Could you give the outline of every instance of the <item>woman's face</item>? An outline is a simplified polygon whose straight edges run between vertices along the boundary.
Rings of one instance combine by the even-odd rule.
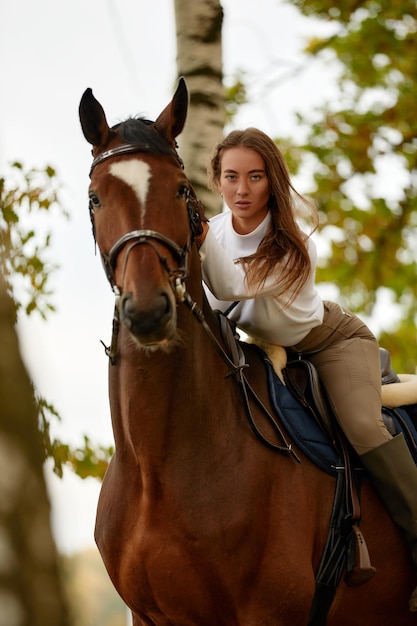
[[[264,219],[268,211],[268,201],[272,190],[266,173],[264,160],[257,151],[241,146],[227,149],[222,153],[220,177],[218,183],[218,187],[232,213],[232,220],[235,231],[240,234],[247,234],[254,230]]]

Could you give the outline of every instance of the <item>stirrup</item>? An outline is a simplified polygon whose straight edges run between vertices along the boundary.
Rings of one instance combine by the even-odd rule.
[[[376,569],[371,564],[369,554],[365,540],[359,528],[356,524],[352,524],[352,530],[354,534],[355,548],[355,565],[350,570],[346,572],[345,581],[347,585],[356,587],[364,584],[370,580],[376,573]],[[416,596],[416,604],[417,602],[417,594]],[[417,603],[416,605],[416,611],[417,609]]]

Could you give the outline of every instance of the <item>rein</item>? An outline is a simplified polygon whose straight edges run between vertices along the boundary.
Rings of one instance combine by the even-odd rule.
[[[188,276],[188,256],[192,242],[201,231],[201,218],[198,210],[201,205],[189,189],[186,198],[191,234],[185,246],[181,247],[168,237],[157,231],[149,229],[134,230],[124,234],[113,245],[108,254],[101,253],[102,262],[108,279],[116,298],[113,321],[111,345],[108,347],[102,342],[111,365],[115,365],[117,353],[117,340],[120,328],[119,307],[120,291],[115,281],[114,272],[118,255],[126,244],[132,242],[127,252],[123,274],[125,269],[130,250],[137,245],[150,244],[156,252],[160,262],[167,271],[173,291],[178,302],[183,302],[201,325],[217,352],[230,370],[227,376],[236,375],[241,390],[248,421],[256,437],[269,448],[282,454],[292,455],[299,464],[300,460],[286,439],[277,423],[251,386],[243,372],[249,366],[246,362],[244,354],[231,329],[229,321],[224,315],[220,315],[222,335],[230,350],[232,359],[227,353],[208,325],[201,310],[186,290],[185,283]],[[283,445],[278,445],[270,441],[261,433],[254,420],[250,406],[249,395],[253,398],[264,414]],[[95,158],[90,169],[90,177],[93,170],[99,163],[116,156],[146,151],[147,145],[142,147],[126,144],[101,153]],[[162,256],[154,245],[153,240],[160,242],[177,258],[179,265],[177,269],[172,269],[169,265],[167,258]],[[174,149],[179,165],[183,167],[182,162]],[[90,206],[90,216],[92,211]]]
[[[292,448],[291,444],[288,444],[282,431],[277,423],[251,386],[243,371],[250,366],[246,362],[244,353],[233,333],[228,319],[223,313],[219,315],[223,339],[231,352],[232,358],[230,358],[210,328],[205,319],[203,313],[196,303],[186,291],[184,297],[184,301],[187,306],[201,325],[222,359],[231,371],[225,377],[235,374],[240,386],[249,423],[256,437],[265,445],[271,449],[283,454],[292,454],[299,464],[301,461]],[[249,398],[249,394],[252,396],[267,418],[273,429],[285,446],[278,446],[266,439],[256,425],[250,407]]]

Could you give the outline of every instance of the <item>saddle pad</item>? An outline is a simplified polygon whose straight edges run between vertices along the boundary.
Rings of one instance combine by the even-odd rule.
[[[310,414],[298,401],[284,385],[275,372],[269,360],[265,355],[264,363],[266,368],[269,392],[272,405],[280,421],[293,441],[306,456],[321,469],[332,476],[336,476],[338,470],[344,466],[341,458],[315,420]],[[408,435],[411,433],[417,443],[417,432],[405,409],[397,409],[393,411],[388,410],[393,422],[397,433],[403,432],[409,446]],[[401,425],[396,416],[397,411],[408,427],[408,433],[404,432]],[[411,450],[415,460],[417,461],[415,450]]]
[[[277,375],[268,359],[265,359],[269,392],[272,405],[280,421],[294,442],[306,456],[326,473],[336,476],[338,467],[342,465],[341,458],[314,419],[290,392]]]

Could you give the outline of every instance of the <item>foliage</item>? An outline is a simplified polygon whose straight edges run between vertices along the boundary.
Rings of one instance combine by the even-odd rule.
[[[105,446],[93,444],[88,436],[84,435],[84,445],[79,447],[73,447],[52,436],[50,431],[51,417],[61,421],[60,416],[53,406],[48,403],[43,397],[37,397],[37,404],[39,412],[42,438],[45,452],[45,457],[53,460],[54,468],[54,472],[62,479],[64,466],[70,467],[80,478],[94,477],[102,480],[106,471],[109,460],[114,452],[113,446]]]
[[[225,104],[227,119],[229,123],[236,114],[240,106],[247,102],[247,94],[244,79],[245,79],[244,72],[240,71],[236,75],[231,77],[232,83],[225,87]]]
[[[9,179],[0,178],[0,270],[6,283],[7,293],[13,299],[17,313],[21,308],[28,315],[36,311],[45,319],[48,312],[55,310],[50,298],[52,294],[49,288],[49,280],[56,267],[48,261],[47,256],[51,236],[49,232],[41,235],[38,229],[35,233],[35,221],[38,213],[50,211],[57,203],[57,194],[54,169],[48,166],[43,171],[32,169],[25,172],[21,163],[15,162],[12,167],[12,172]]]
[[[50,229],[43,232],[40,217],[41,213],[50,216],[53,209],[59,210],[63,216],[68,217],[59,203],[56,174],[53,168],[48,165],[44,170],[34,169],[26,170],[21,163],[16,162],[12,166],[9,175],[0,179],[0,273],[4,278],[7,293],[13,301],[15,313],[15,323],[20,314],[30,315],[36,312],[44,319],[55,310],[52,300],[53,293],[49,285],[51,277],[58,267],[48,260],[52,242]],[[86,435],[84,439],[84,445],[74,448],[51,436],[51,426],[53,422],[61,419],[57,410],[34,390],[33,397],[39,416],[39,424],[44,446],[44,458],[52,458],[54,465],[54,470],[61,478],[64,465],[70,466],[81,478],[92,476],[102,479],[113,451],[112,447],[94,446]]]
[[[417,85],[417,49],[415,42],[417,27],[417,3],[413,0],[374,0],[337,2],[330,0],[291,0],[306,15],[325,20],[333,25],[333,33],[329,37],[309,41],[305,50],[306,54],[321,58],[327,63],[338,64],[339,78],[335,98],[307,117],[299,116],[299,122],[307,128],[307,138],[303,146],[297,146],[305,152],[300,168],[312,172],[313,185],[310,195],[319,208],[322,234],[330,243],[330,253],[318,273],[318,281],[335,283],[339,289],[341,301],[355,311],[368,315],[372,314],[384,288],[391,292],[393,301],[401,306],[402,322],[392,329],[387,318],[380,342],[390,343],[395,368],[414,372],[417,362],[416,344],[417,302],[417,184],[417,120],[415,114],[415,97]],[[394,331],[397,339],[389,340],[389,333]]]

